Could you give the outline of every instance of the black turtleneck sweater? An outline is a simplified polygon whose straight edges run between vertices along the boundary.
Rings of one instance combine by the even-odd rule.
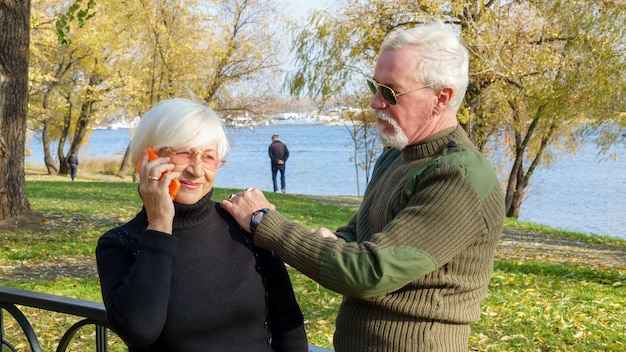
[[[252,240],[218,204],[212,201],[210,193],[194,205],[175,204],[176,214],[174,219],[172,235],[147,229],[145,208],[131,221],[106,233],[100,238],[96,251],[97,262],[103,298],[110,326],[129,346],[131,352],[146,351],[307,351],[307,343],[303,325],[303,316],[295,299],[289,277],[282,261],[271,252],[255,247]]]

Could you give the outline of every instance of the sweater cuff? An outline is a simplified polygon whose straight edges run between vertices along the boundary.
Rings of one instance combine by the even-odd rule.
[[[177,251],[178,238],[172,235],[163,232],[152,230],[144,230],[142,234],[139,239],[139,250],[146,249],[163,252],[169,256],[174,257]]]
[[[280,235],[278,235],[276,229],[281,227],[281,225],[289,221],[276,210],[272,210],[267,213],[257,227],[254,234],[254,241],[257,246],[267,249],[272,250],[275,245],[281,242]]]

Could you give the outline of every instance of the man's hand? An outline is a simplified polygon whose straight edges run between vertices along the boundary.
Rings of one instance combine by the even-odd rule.
[[[252,188],[246,189],[246,191],[231,195],[219,204],[234,217],[241,228],[249,232],[250,232],[250,224],[252,213],[257,210],[264,208],[268,208],[275,211],[275,206],[268,201],[260,190]]]
[[[321,235],[325,238],[331,238],[336,239],[338,238],[332,231],[327,228],[322,228],[324,227],[320,228],[316,228],[311,230],[312,233],[317,233]]]

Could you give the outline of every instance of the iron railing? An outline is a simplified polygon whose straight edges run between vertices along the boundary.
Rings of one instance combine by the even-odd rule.
[[[0,286],[0,352],[5,352],[4,347],[8,347],[10,351],[17,352],[16,348],[5,338],[4,311],[8,312],[16,321],[25,335],[32,352],[42,352],[40,343],[29,320],[17,306],[25,306],[77,316],[84,318],[73,325],[64,333],[58,345],[56,352],[65,352],[75,333],[82,327],[88,325],[94,325],[96,334],[96,352],[107,352],[107,334],[108,326],[105,309],[102,303],[18,289]]]
[[[107,352],[107,332],[109,328],[104,307],[102,303],[18,289],[0,286],[0,352],[5,352],[4,347],[8,347],[10,351],[17,352],[16,348],[5,338],[5,330],[3,312],[7,311],[16,321],[24,333],[29,344],[32,352],[41,352],[42,348],[31,324],[28,319],[17,306],[24,306],[77,316],[83,319],[72,325],[64,334],[58,344],[56,352],[65,352],[73,337],[80,328],[87,325],[94,325],[96,336],[96,352]],[[309,345],[309,352],[332,352],[332,349]]]

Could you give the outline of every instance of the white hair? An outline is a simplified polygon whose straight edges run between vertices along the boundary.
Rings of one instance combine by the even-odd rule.
[[[161,101],[153,106],[140,120],[135,130],[131,143],[130,153],[133,164],[137,162],[141,156],[141,152],[147,147],[152,147],[155,151],[163,147],[172,146],[200,147],[216,143],[218,156],[223,160],[229,152],[230,148],[223,123],[214,111],[205,105],[188,99],[176,98]]]
[[[468,51],[453,32],[442,23],[438,21],[434,21],[425,25],[405,30],[385,40],[381,45],[381,50],[395,50],[416,47],[416,54],[419,58],[415,73],[416,80],[434,89],[438,89],[447,86],[452,86],[455,90],[454,95],[448,107],[450,111],[456,113],[462,103],[467,88],[469,77],[469,56]]]

